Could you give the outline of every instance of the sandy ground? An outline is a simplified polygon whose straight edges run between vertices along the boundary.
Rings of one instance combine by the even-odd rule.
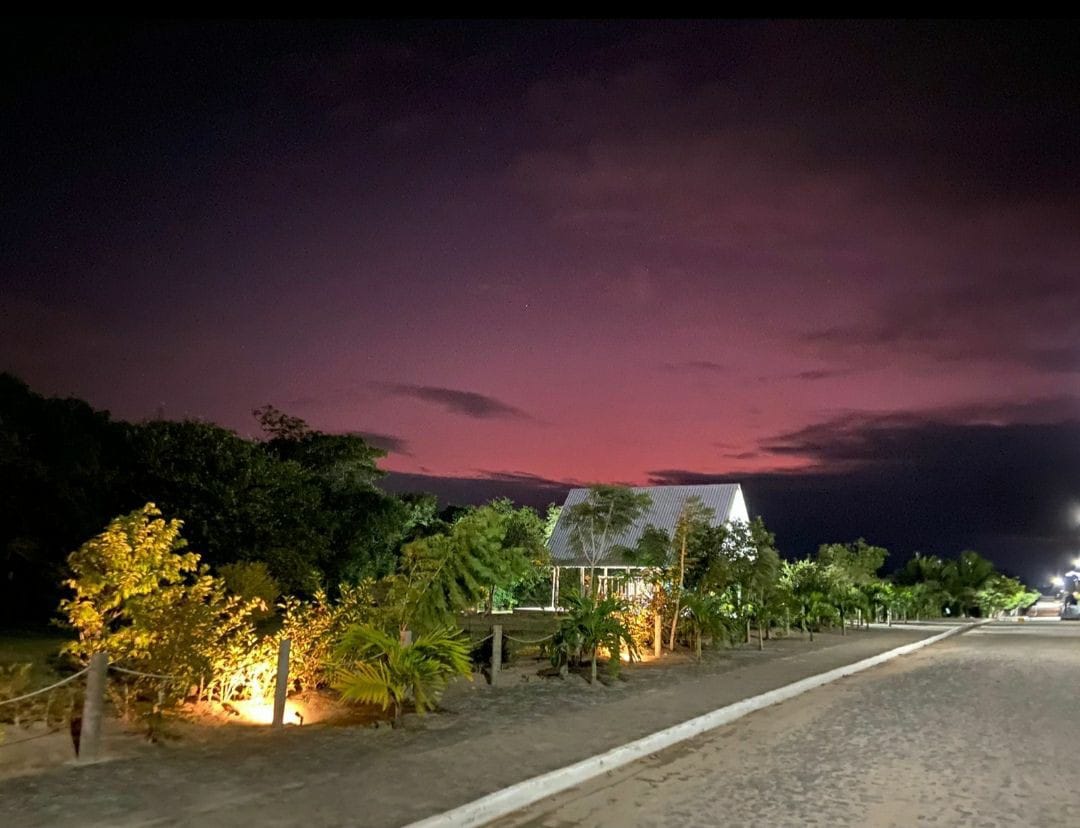
[[[275,734],[267,728],[250,730],[230,743],[154,745],[136,756],[87,767],[68,766],[31,777],[0,781],[0,826],[132,826],[155,825],[246,826],[336,825],[395,826],[459,805],[512,783],[570,763],[728,703],[932,634],[933,630],[891,630],[822,635],[812,644],[797,638],[769,643],[764,654],[752,648],[710,654],[703,664],[638,665],[612,687],[590,687],[579,678],[539,680],[534,670],[522,669],[495,689],[478,682],[458,684],[446,697],[442,714],[411,719],[402,730],[306,726]]]
[[[718,824],[785,826],[1003,826],[1080,824],[1080,789],[1076,785],[1080,745],[1080,624],[993,624],[780,704],[543,802],[498,823],[502,828],[569,828],[573,826],[714,826]]]

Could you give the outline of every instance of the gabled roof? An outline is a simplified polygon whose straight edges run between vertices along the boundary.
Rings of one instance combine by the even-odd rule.
[[[632,547],[636,545],[646,526],[651,525],[672,535],[684,503],[691,497],[698,497],[706,507],[714,510],[710,523],[715,526],[733,520],[748,521],[748,515],[740,484],[713,484],[707,485],[635,487],[632,491],[649,493],[652,504],[633,525],[612,541],[611,547]],[[569,492],[558,521],[548,542],[552,563],[558,566],[588,566],[589,562],[571,549],[567,515],[569,508],[584,501],[588,497],[589,488],[576,488]],[[625,563],[618,554],[609,554],[601,565],[618,566]]]

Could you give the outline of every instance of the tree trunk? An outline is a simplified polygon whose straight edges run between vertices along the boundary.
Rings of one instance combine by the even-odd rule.
[[[763,650],[763,639],[762,620],[763,619],[759,618],[757,628],[758,634],[757,638],[758,648],[759,652]]]
[[[750,643],[751,639],[751,623],[748,615],[745,622],[745,632],[744,643]]]
[[[846,635],[846,631],[845,614],[843,608],[840,608],[839,613],[840,611],[840,619],[842,635]]]
[[[591,683],[595,685],[598,677],[597,670],[597,653],[595,647],[592,652],[591,663]]]
[[[764,623],[764,637],[766,640],[770,639],[771,625],[766,609],[766,604],[764,591],[762,591],[760,604],[761,610],[758,623],[759,631],[759,649],[763,648],[760,644],[762,633],[761,627]]]
[[[680,611],[681,593],[684,585],[686,550],[687,539],[684,531],[680,551],[679,581],[674,608],[674,613],[671,626],[669,640],[669,649],[674,652],[675,646],[676,634]]]
[[[695,639],[695,652],[697,660],[700,661],[702,657],[702,634],[700,629],[696,632]]]

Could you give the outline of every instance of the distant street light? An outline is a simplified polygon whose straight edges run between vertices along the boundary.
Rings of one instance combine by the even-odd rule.
[[[1064,587],[1064,578],[1061,576],[1054,576],[1051,580],[1052,585],[1056,587]]]

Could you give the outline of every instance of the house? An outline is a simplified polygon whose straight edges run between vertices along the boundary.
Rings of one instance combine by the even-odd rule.
[[[736,521],[748,523],[749,517],[741,485],[736,483],[703,485],[635,487],[632,491],[649,495],[652,502],[634,524],[618,536],[610,539],[609,551],[596,565],[598,588],[603,592],[616,582],[621,593],[631,599],[647,595],[647,585],[643,579],[634,576],[647,568],[627,562],[618,550],[636,546],[646,527],[651,525],[672,536],[686,500],[697,497],[713,513],[710,523],[715,526]],[[585,501],[589,493],[588,488],[576,488],[569,492],[558,521],[548,542],[553,567],[550,605],[534,609],[554,610],[558,607],[560,590],[571,583],[583,588],[591,563],[574,549],[567,517],[570,508]]]

